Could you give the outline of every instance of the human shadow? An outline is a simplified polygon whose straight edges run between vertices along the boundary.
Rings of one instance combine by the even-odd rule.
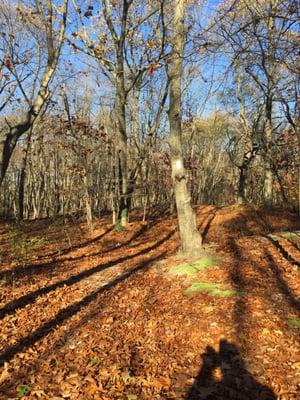
[[[219,352],[216,352],[211,346],[207,346],[205,353],[201,355],[202,361],[202,367],[193,385],[187,395],[186,400],[261,400],[275,400],[276,396],[272,390],[266,386],[259,383],[246,368],[245,364],[236,346],[226,340],[221,340],[220,345]]]

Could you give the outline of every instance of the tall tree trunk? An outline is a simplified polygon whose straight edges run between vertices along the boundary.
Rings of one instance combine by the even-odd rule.
[[[25,188],[26,174],[26,170],[28,154],[30,146],[32,133],[33,131],[33,127],[31,127],[30,132],[29,130],[28,134],[25,147],[25,152],[22,159],[20,173],[19,187],[18,194],[18,219],[23,221],[24,217],[24,198]]]
[[[238,205],[244,204],[246,201],[246,169],[244,165],[242,165],[239,169],[240,172],[239,177],[238,195],[237,202]]]
[[[176,203],[178,220],[181,248],[182,253],[190,255],[198,252],[202,246],[202,239],[197,228],[195,214],[191,206],[191,200],[187,185],[187,173],[184,167],[182,151],[181,103],[181,81],[183,69],[183,58],[185,39],[184,17],[185,15],[185,0],[173,0],[174,17],[172,26],[173,30],[172,37],[172,55],[168,71],[170,83],[170,95],[169,112],[170,134],[171,164],[172,178]]]
[[[300,116],[300,107],[299,102],[296,103],[295,116],[293,117],[290,111],[290,107],[288,103],[284,97],[281,98],[281,99],[285,108],[285,113],[288,121],[293,129],[294,132],[296,136],[297,141],[296,166],[297,170],[298,188],[298,201],[297,208],[299,216],[300,216],[300,128],[299,124]],[[295,95],[296,93],[296,99],[298,99],[298,94],[296,90]]]
[[[265,106],[265,114],[266,120],[264,136],[265,158],[264,196],[264,204],[268,206],[273,206],[273,168],[272,170],[273,162],[272,158],[273,124],[272,114],[273,110],[274,90],[275,74],[276,70],[275,65],[275,47],[274,43],[275,25],[274,13],[277,9],[275,2],[270,0],[269,5],[269,15],[267,21],[267,53],[266,57],[267,61],[264,60],[264,67],[266,71],[267,83]]]
[[[84,167],[83,173],[84,193],[85,211],[86,215],[86,219],[89,231],[92,232],[93,230],[93,219],[91,203],[91,199],[89,191],[89,185],[88,176],[88,172],[86,167]]]
[[[249,168],[251,162],[255,157],[257,152],[257,148],[254,148],[252,143],[252,149],[245,152],[244,153],[242,164],[238,166],[240,172],[239,177],[238,191],[237,204],[243,204],[247,202],[247,179]]]
[[[237,204],[242,204],[246,203],[246,190],[247,176],[250,163],[256,154],[253,148],[253,138],[252,131],[248,123],[245,101],[245,96],[243,95],[241,77],[241,71],[238,64],[236,69],[237,97],[240,106],[239,113],[240,120],[241,126],[241,133],[244,144],[244,151],[242,163],[238,167],[240,172],[239,177],[238,191]]]
[[[296,163],[297,167],[298,183],[298,214],[300,217],[300,129],[299,127],[295,125],[295,131],[297,139],[297,158]]]
[[[265,135],[264,139],[265,143],[264,148],[265,146],[264,157],[265,166],[264,187],[264,193],[263,191],[265,205],[272,206],[273,202],[273,174],[272,165],[273,167],[272,158],[272,151],[271,147],[273,135],[272,128],[272,119],[271,114],[272,112],[270,108],[267,112],[267,117],[265,131]]]
[[[117,154],[119,173],[118,172],[119,194],[120,193],[118,219],[117,224],[119,224],[123,227],[125,227],[127,223],[129,209],[128,204],[128,184],[127,173],[128,175],[127,166],[127,144],[126,121],[126,98],[124,76],[123,54],[120,53],[118,63],[116,85],[116,111],[118,132],[117,133],[118,138],[117,143]]]

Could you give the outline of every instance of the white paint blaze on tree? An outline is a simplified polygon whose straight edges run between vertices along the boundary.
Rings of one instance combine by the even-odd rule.
[[[175,209],[175,193],[183,249],[198,249],[199,239],[190,203],[221,205],[246,202],[257,205],[272,203],[284,207],[295,207],[300,193],[299,70],[299,0],[263,0],[224,0],[211,8],[199,1],[149,0],[101,0],[97,1],[69,0],[68,25],[65,35],[66,44],[56,69],[61,30],[64,26],[64,0],[1,0],[0,6],[0,158],[3,181],[0,192],[0,215],[11,218],[37,218],[85,212],[91,230],[94,215],[111,212],[113,223],[125,225],[129,208],[143,209],[145,219],[169,208],[172,213]],[[192,229],[195,242],[189,238]]]
[[[185,40],[186,33],[184,24],[185,10],[185,0],[173,0],[173,15],[171,40],[172,52],[168,70],[167,69],[170,82],[169,105],[170,143],[172,178],[176,204],[180,237],[181,249],[182,253],[187,254],[194,254],[200,251],[202,244],[202,238],[198,231],[197,227],[195,214],[191,205],[191,200],[187,185],[187,172],[184,167],[182,149],[182,132],[181,103],[182,95],[181,84],[183,68],[183,60]]]

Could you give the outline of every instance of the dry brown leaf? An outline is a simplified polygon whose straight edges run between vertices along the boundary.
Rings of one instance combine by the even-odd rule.
[[[3,369],[0,375],[0,384],[2,384],[5,380],[9,378],[10,375],[8,370],[9,364],[6,362],[5,361],[3,368]]]

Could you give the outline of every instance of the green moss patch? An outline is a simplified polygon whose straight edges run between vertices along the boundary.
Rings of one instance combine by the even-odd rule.
[[[296,318],[291,318],[293,319],[288,319],[287,322],[291,325],[295,327],[300,328],[300,320]]]
[[[169,273],[172,275],[180,275],[178,276],[184,275],[188,275],[188,276],[197,274],[198,271],[193,265],[189,264],[178,264],[180,265],[175,265],[170,268]]]
[[[243,293],[239,291],[235,290],[226,290],[220,289],[222,290],[217,289],[209,292],[210,295],[218,297],[228,297],[241,296]]]
[[[185,290],[184,294],[187,296],[191,296],[199,292],[204,292],[211,296],[220,297],[230,297],[242,295],[242,292],[236,291],[238,290],[233,290],[223,289],[221,284],[204,282],[194,282],[189,288]]]
[[[199,270],[204,269],[208,267],[216,266],[217,264],[216,260],[212,257],[206,256],[208,257],[204,257],[198,260],[194,263],[193,262],[193,266]]]
[[[200,271],[205,269],[206,268],[211,267],[217,265],[217,264],[216,260],[212,257],[206,256],[192,263],[186,263],[175,265],[170,268],[169,273],[172,275],[184,275],[191,276],[196,274]]]

